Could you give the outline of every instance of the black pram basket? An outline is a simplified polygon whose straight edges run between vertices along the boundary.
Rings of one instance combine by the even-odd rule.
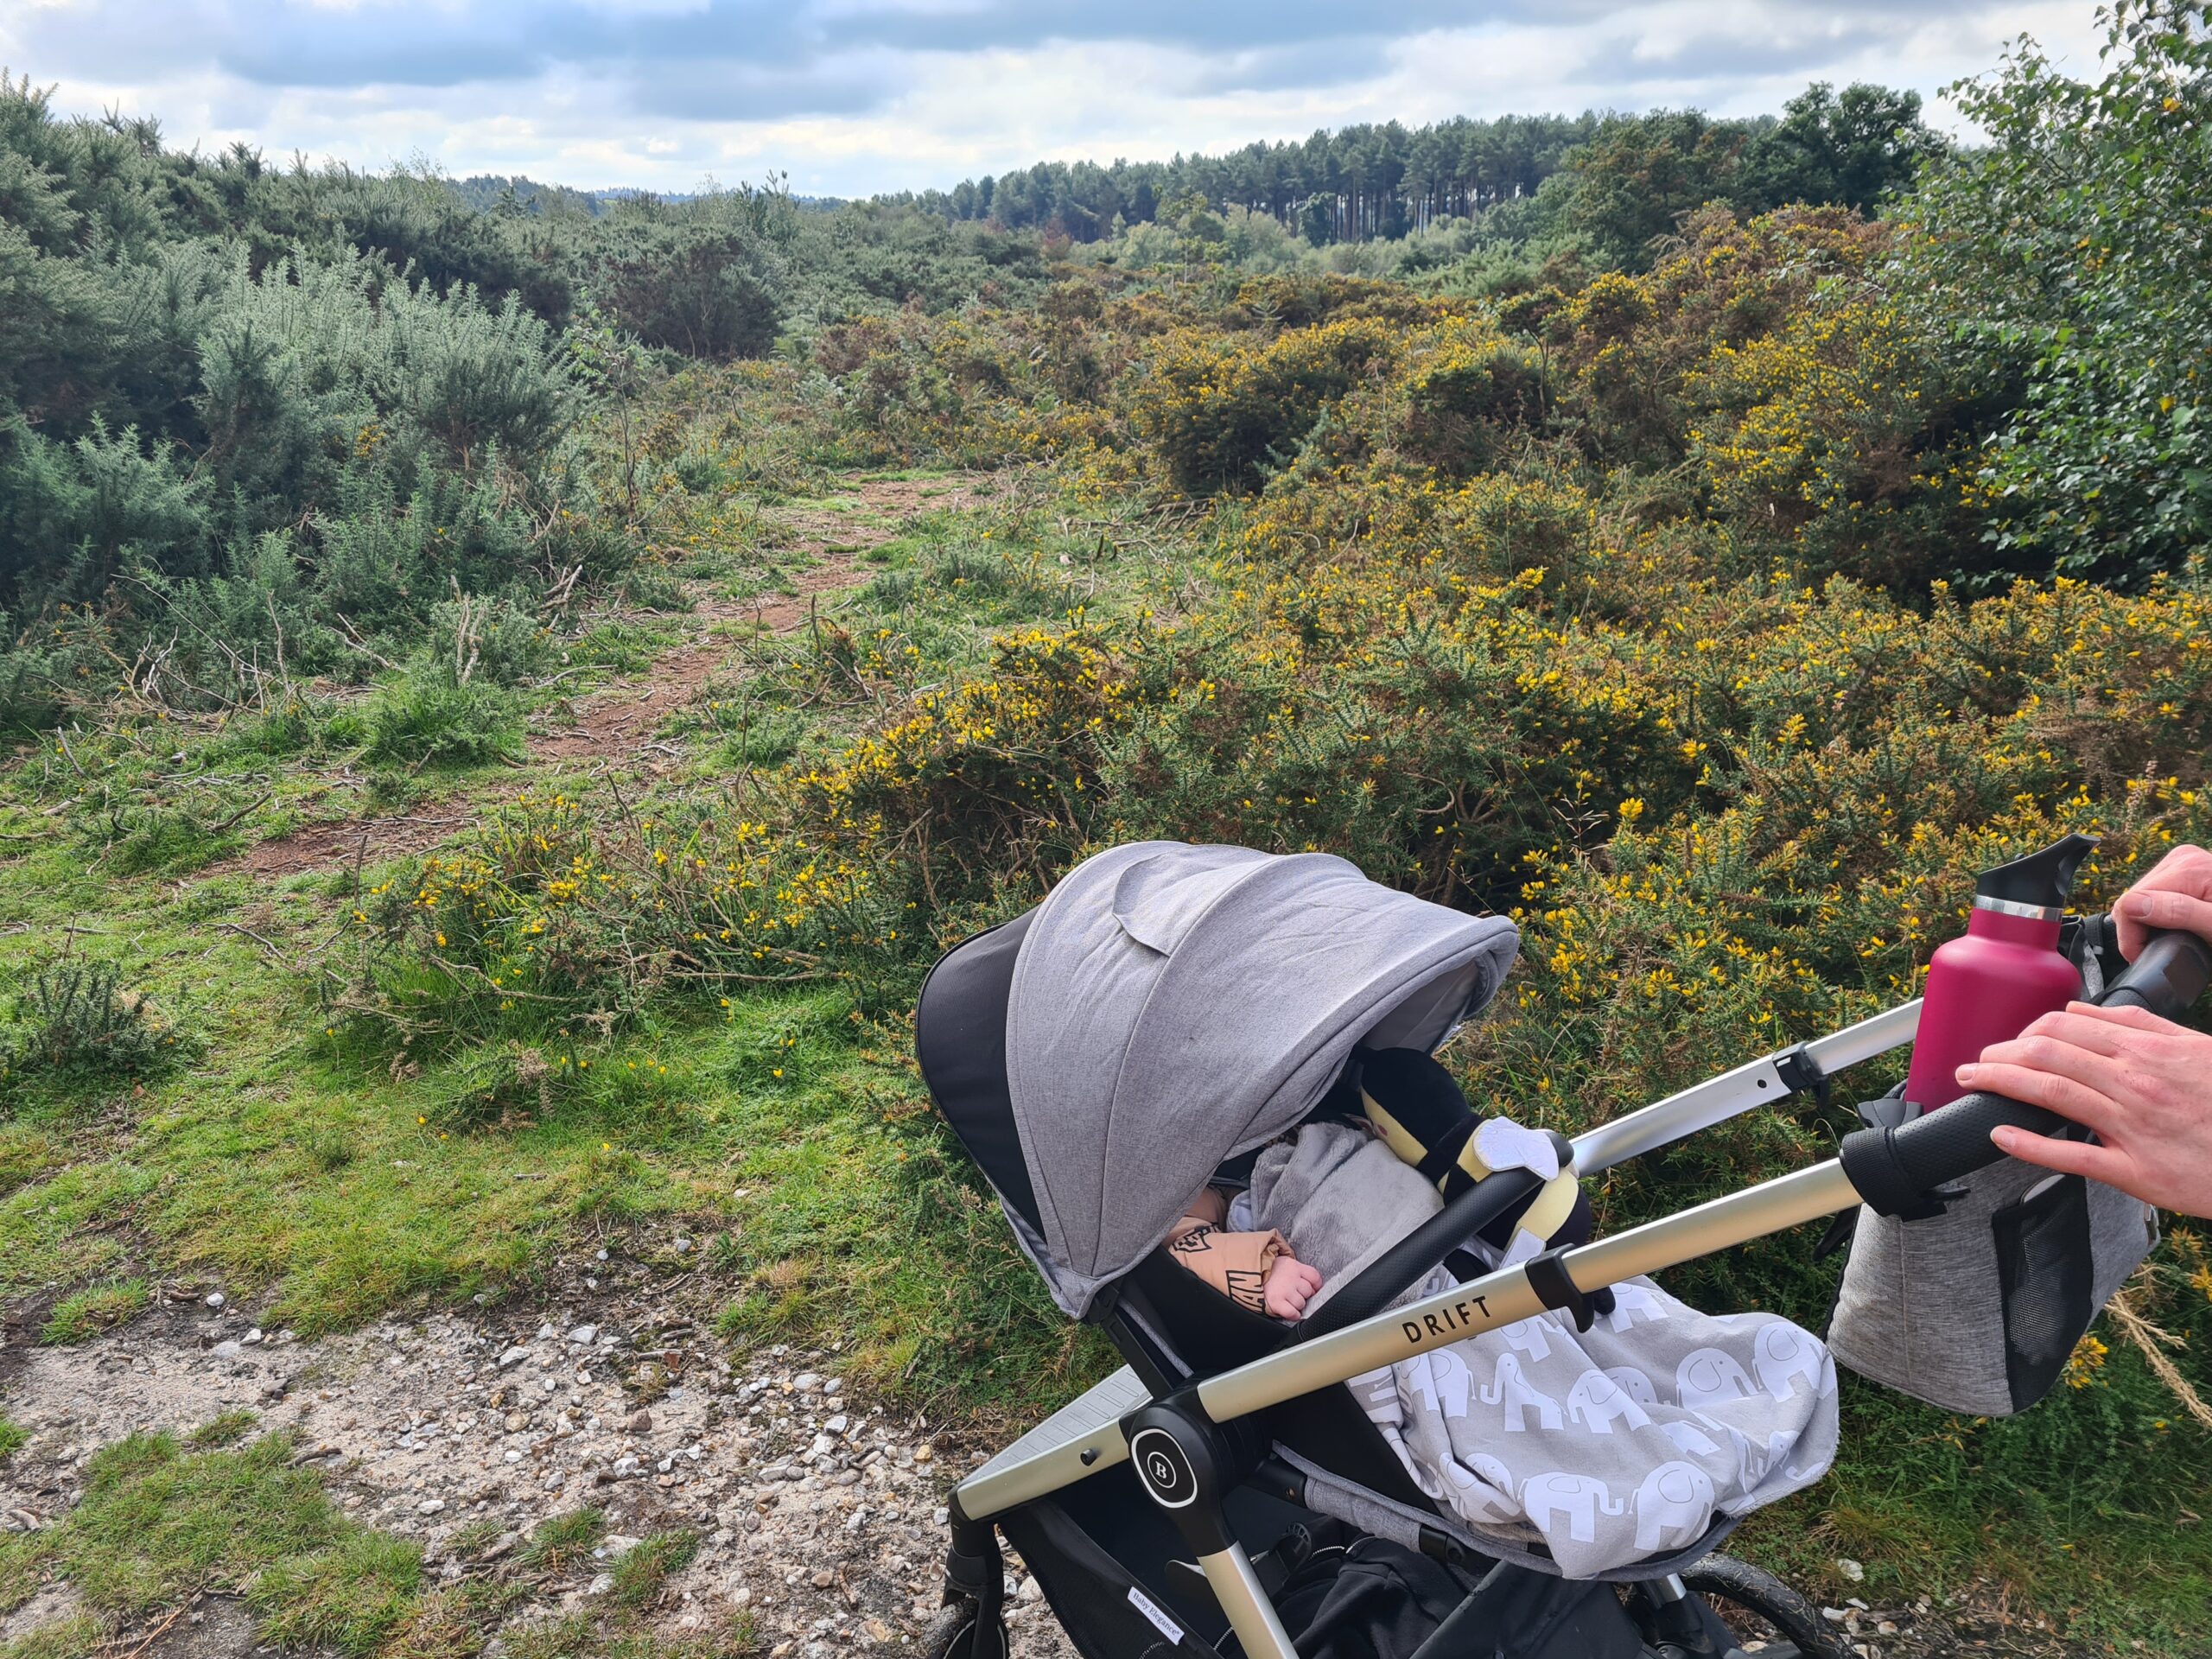
[[[953,949],[934,970],[916,1010],[918,1056],[938,1108],[998,1194],[1015,1236],[1066,1309],[1103,1330],[1126,1365],[968,1477],[951,1495],[947,1602],[931,1657],[997,1659],[1004,1650],[1000,1532],[1020,1551],[1086,1659],[1165,1654],[1284,1659],[1478,1653],[1505,1659],[1669,1659],[1739,1650],[1714,1604],[1754,1613],[1773,1659],[1843,1651],[1802,1597],[1713,1548],[1735,1524],[1723,1515],[1694,1543],[1586,1582],[1561,1579],[1540,1551],[1501,1550],[1428,1500],[1343,1382],[1377,1367],[1552,1308],[1587,1324],[1587,1295],[1619,1281],[1885,1195],[1906,1203],[1996,1159],[1986,1132],[1994,1122],[2046,1127],[2047,1114],[1982,1096],[1946,1108],[1947,1132],[1873,1130],[1848,1138],[1843,1158],[1624,1233],[1404,1302],[1459,1243],[1534,1195],[1537,1176],[1508,1169],[1459,1194],[1294,1328],[1245,1310],[1174,1262],[1160,1245],[1184,1200],[1218,1168],[1296,1125],[1315,1109],[1363,1039],[1432,1049],[1495,992],[1516,947],[1510,923],[1462,915],[1376,886],[1340,860],[1144,842],[1090,860],[1037,909]],[[1592,1132],[1565,1149],[1585,1176],[1751,1108],[1819,1087],[1828,1073],[1910,1040],[1917,1004],[1743,1066]],[[2202,949],[2177,969],[2170,953],[2154,998],[2185,1003],[2203,982]],[[1216,945],[1226,929],[1279,967],[1262,986],[1239,981],[1239,950]],[[1161,1068],[1200,1078],[1175,1097]]]

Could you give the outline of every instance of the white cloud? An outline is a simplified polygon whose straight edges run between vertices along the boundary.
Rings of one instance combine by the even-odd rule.
[[[1255,48],[1225,12],[1186,27],[1170,11],[1089,9],[1073,0],[1027,9],[985,0],[562,0],[556,28],[553,10],[466,0],[0,0],[0,60],[57,86],[61,108],[90,113],[109,107],[159,117],[172,142],[216,146],[240,138],[270,150],[375,165],[421,155],[454,172],[518,172],[584,186],[690,187],[709,164],[753,176],[774,168],[809,194],[852,194],[939,185],[1044,159],[1166,157],[1363,121],[1692,104],[1731,115],[1776,109],[1811,79],[1872,79],[1921,89],[1939,120],[1955,116],[1933,97],[1946,82],[1993,67],[2004,41],[2025,30],[2080,67],[2094,66],[2097,35],[2090,0],[1827,6],[1791,0],[1490,1],[1482,7],[1408,6],[1400,32],[1379,12],[1347,24],[1340,8],[1283,3],[1284,29]],[[374,28],[374,62],[347,76],[349,33]],[[145,23],[137,58],[117,48],[135,14]],[[274,20],[263,37],[248,27],[257,11]],[[197,53],[176,43],[204,35],[217,44]],[[477,66],[481,78],[439,85]]]

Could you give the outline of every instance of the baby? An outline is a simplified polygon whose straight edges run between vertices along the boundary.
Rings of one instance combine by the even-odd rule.
[[[1300,1319],[1323,1283],[1317,1269],[1298,1260],[1280,1231],[1224,1232],[1228,1198],[1220,1189],[1209,1185],[1192,1200],[1170,1235],[1168,1246],[1177,1261],[1216,1289],[1250,1311],[1286,1321]]]
[[[1509,1260],[1522,1260],[1555,1236],[1575,1243],[1589,1236],[1586,1204],[1579,1205],[1571,1176],[1562,1181],[1555,1149],[1548,1136],[1503,1118],[1478,1119],[1441,1063],[1419,1050],[1361,1050],[1323,1109],[1323,1121],[1336,1120],[1376,1141],[1434,1186],[1416,1196],[1450,1198],[1497,1169],[1534,1168],[1552,1184],[1518,1220],[1517,1232],[1510,1223],[1492,1243]],[[1230,1198],[1211,1185],[1193,1198],[1168,1237],[1167,1246],[1180,1264],[1249,1311],[1287,1321],[1302,1319],[1323,1288],[1324,1274],[1298,1256],[1280,1230],[1226,1230]],[[1402,1224],[1408,1228],[1422,1213],[1415,1208]]]

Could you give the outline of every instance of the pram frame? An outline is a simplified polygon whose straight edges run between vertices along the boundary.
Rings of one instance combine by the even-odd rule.
[[[1977,1093],[1898,1128],[1869,1128],[1845,1136],[1839,1156],[1602,1239],[1499,1270],[1201,1380],[1117,1421],[1080,1433],[1003,1469],[981,1471],[956,1487],[948,1503],[959,1554],[961,1533],[989,1527],[994,1518],[1132,1460],[1138,1485],[1179,1529],[1248,1659],[1300,1659],[1273,1603],[1223,1515],[1235,1464],[1220,1427],[1313,1391],[1546,1311],[1568,1310],[1586,1324],[1583,1297],[1624,1279],[1656,1272],[1864,1204],[1886,1215],[1910,1209],[1951,1182],[2002,1159],[1989,1132],[2007,1124],[2051,1135],[2072,1131],[2056,1115],[1998,1096]],[[1577,1173],[1592,1173],[1802,1090],[1821,1092],[1835,1072],[1911,1041],[1922,1007],[1916,1000],[1825,1037],[1763,1057],[1590,1131],[1572,1143]],[[2171,1017],[2186,1009],[2212,976],[2212,944],[2183,933],[2157,933],[2129,969],[2094,999],[2105,1006],[2137,1006]]]

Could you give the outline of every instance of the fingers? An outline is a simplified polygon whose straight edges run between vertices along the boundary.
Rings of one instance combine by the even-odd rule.
[[[1958,1077],[1962,1086],[1985,1089],[1992,1086],[1978,1077],[1969,1079],[1967,1072],[1998,1065],[2054,1074],[2111,1094],[2117,1094],[2124,1058],[2145,1043],[2144,1034],[2082,1020],[2075,1023],[2082,1040],[2052,1032],[2032,1032],[1986,1048],[1977,1061],[1959,1069]]]
[[[2050,1042],[2064,1044],[2107,1057],[2120,1053],[2133,1039],[2133,1032],[2139,1028],[2129,1021],[2102,1020],[2097,1017],[2101,1011],[2093,1005],[2075,1003],[2063,1011],[2044,1014],[2008,1043],[1991,1045],[1980,1057],[1994,1060],[2019,1060],[2027,1057],[2028,1045]]]
[[[2149,928],[2181,928],[2212,939],[2212,853],[2191,845],[2175,849],[2115,904],[2114,913],[2119,924],[2119,942],[2123,957],[2133,961],[2147,941]]]
[[[2131,1005],[2107,1006],[2074,1001],[2063,1013],[2068,1015],[2078,1015],[2104,1026],[2165,1035],[2181,1034],[2185,1028],[2145,1008]],[[2063,1017],[2047,1015],[2044,1019]]]
[[[2127,1159],[2112,1148],[2075,1141],[2054,1139],[2005,1125],[1992,1131],[1992,1141],[2003,1152],[2020,1160],[2062,1173],[2082,1175],[2117,1186],[2124,1185],[2133,1169]]]
[[[2049,1109],[2102,1134],[2113,1128],[2120,1115],[2119,1106],[2100,1089],[2074,1076],[2042,1068],[2039,1065],[1985,1061],[1959,1069],[1959,1081],[1968,1089],[1993,1093]],[[1990,1052],[2018,1047],[2020,1044],[1998,1046]],[[2069,1050],[2069,1053],[2080,1055],[2082,1051]],[[2083,1056],[2089,1060],[2102,1057]]]
[[[1302,1317],[1313,1295],[1318,1294],[1321,1281],[1318,1272],[1304,1264],[1290,1263],[1288,1271],[1280,1274],[1269,1287],[1268,1299],[1270,1310],[1277,1318],[1292,1319]]]

